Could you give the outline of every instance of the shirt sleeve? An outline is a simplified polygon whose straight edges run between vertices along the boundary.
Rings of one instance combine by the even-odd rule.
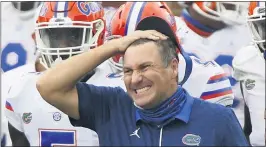
[[[5,111],[5,115],[9,123],[14,127],[21,132],[24,132],[23,125],[23,123],[22,123],[20,115],[14,111],[11,104],[7,101],[6,104],[5,109],[6,107]]]
[[[229,108],[227,109],[229,110],[226,117],[226,118],[223,123],[225,123],[225,128],[223,127],[221,127],[221,132],[225,132],[223,133],[223,139],[221,147],[222,146],[250,146],[246,139],[246,138],[239,122],[236,117],[235,113]]]
[[[203,93],[202,92],[201,98],[207,101],[214,103],[220,104],[226,106],[230,106],[234,103],[233,102],[234,97],[232,88],[229,80],[227,76],[224,72],[219,72],[219,73],[212,75],[208,80],[206,84],[206,86]]]
[[[22,94],[23,89],[22,87],[24,86],[23,81],[19,80],[19,83],[15,83],[7,85],[5,82],[4,85],[7,88],[1,89],[4,90],[2,94],[2,98],[1,102],[3,103],[2,105],[1,114],[3,114],[7,120],[6,124],[7,123],[9,123],[15,128],[21,132],[24,132],[24,129],[20,111],[17,109],[20,109],[21,106],[20,103],[21,98],[25,95]],[[6,126],[8,126],[7,124]]]
[[[88,128],[95,131],[97,127],[108,121],[110,117],[110,113],[111,109],[117,107],[119,99],[120,96],[121,98],[121,94],[125,93],[121,88],[117,87],[116,88],[110,87],[96,86],[79,82],[76,86],[78,93],[79,105],[79,109],[80,119],[76,120],[70,117],[70,121],[73,126],[79,126]]]

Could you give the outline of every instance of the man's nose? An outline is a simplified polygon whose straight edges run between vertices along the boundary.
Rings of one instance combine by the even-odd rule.
[[[142,77],[143,78],[141,73],[138,71],[134,70],[132,74],[131,83],[133,84],[137,84],[142,81]]]

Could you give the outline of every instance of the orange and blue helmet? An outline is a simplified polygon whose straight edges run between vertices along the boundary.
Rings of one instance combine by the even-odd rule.
[[[51,67],[51,65],[57,61],[63,60],[72,56],[94,48],[104,43],[104,36],[106,25],[105,26],[104,12],[103,8],[99,3],[95,2],[65,2],[59,1],[61,2],[44,2],[40,11],[37,17],[35,31],[36,40],[36,44],[37,48],[40,53],[41,57],[41,62],[47,67]]]
[[[135,31],[136,29],[137,24],[142,20],[147,17],[154,16],[159,17],[166,21],[175,33],[177,29],[175,20],[174,16],[169,8],[166,4],[165,2],[126,2],[126,3],[120,6],[112,18],[108,28],[107,29],[107,38],[105,39],[109,40],[114,38],[118,38],[122,36],[125,36]],[[123,64],[122,55],[116,55],[109,60],[118,70],[122,70]]]

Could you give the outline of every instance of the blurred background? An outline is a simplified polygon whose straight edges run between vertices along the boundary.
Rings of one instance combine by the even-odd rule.
[[[15,69],[28,63],[35,62],[39,56],[36,48],[34,39],[35,37],[34,33],[35,29],[35,22],[37,18],[36,14],[40,11],[42,2],[28,1],[18,2],[20,1],[9,2],[1,2],[1,72],[2,74],[6,72],[11,71]],[[112,16],[116,11],[125,1],[106,1],[104,2],[98,2],[103,6],[105,13],[106,18],[106,22],[107,28],[110,23]],[[175,16],[180,16],[183,9],[184,9],[186,5],[193,2],[185,2],[169,1],[171,2],[166,2],[169,7]],[[237,96],[234,102],[233,106],[242,126],[243,126],[243,102],[240,97],[241,93],[237,92],[239,93],[235,93]],[[222,56],[217,57],[217,63],[224,67],[225,71],[232,75],[232,64],[233,56]],[[235,80],[231,78],[232,85],[236,84]],[[5,102],[3,98],[1,98],[2,104],[1,108]],[[228,46],[234,46],[231,41]],[[246,37],[243,35],[238,38],[240,41],[242,37]],[[231,34],[229,33],[225,35],[231,36]],[[221,42],[218,38],[217,42]],[[225,49],[231,50],[231,48],[227,48]],[[208,25],[213,27],[213,24]],[[3,117],[3,111],[1,111],[2,115]],[[241,29],[239,32],[243,32]],[[201,42],[204,44],[204,41]]]

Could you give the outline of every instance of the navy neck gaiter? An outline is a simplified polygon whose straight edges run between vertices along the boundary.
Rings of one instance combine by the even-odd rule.
[[[148,123],[159,125],[163,124],[164,122],[177,115],[183,107],[186,101],[186,95],[184,89],[180,86],[178,86],[178,88],[176,92],[169,98],[164,101],[160,104],[154,108],[148,109],[143,109],[137,108],[140,116],[142,120]]]

